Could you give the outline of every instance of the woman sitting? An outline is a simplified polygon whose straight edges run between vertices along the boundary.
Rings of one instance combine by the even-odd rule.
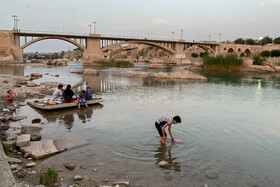
[[[73,97],[74,93],[71,89],[71,85],[67,85],[67,87],[64,91],[63,93],[64,103],[70,103],[74,101],[75,99]]]

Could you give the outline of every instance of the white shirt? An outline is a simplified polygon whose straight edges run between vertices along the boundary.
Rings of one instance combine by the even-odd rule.
[[[169,123],[168,124],[169,127],[173,122],[173,118],[165,116],[163,116],[156,121],[158,124],[159,124],[163,122]]]
[[[53,99],[55,99],[60,98],[61,94],[62,96],[63,94],[62,90],[57,88],[54,92],[53,95]]]

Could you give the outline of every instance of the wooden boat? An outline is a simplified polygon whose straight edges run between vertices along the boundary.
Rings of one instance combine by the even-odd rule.
[[[67,103],[57,104],[53,105],[49,105],[43,102],[43,100],[34,100],[30,101],[27,101],[27,105],[28,104],[33,107],[38,109],[45,110],[49,111],[54,110],[69,108],[74,107],[78,107],[78,103],[77,102]],[[98,104],[104,101],[103,100],[102,98],[94,98],[91,100],[87,100],[87,104],[89,105]],[[82,107],[85,104],[81,104]]]

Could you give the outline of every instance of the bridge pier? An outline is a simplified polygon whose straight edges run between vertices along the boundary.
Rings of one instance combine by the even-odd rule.
[[[100,35],[96,34],[94,34],[92,35],[96,37],[95,38],[89,37],[91,38],[86,38],[86,48],[83,52],[83,57],[82,59],[85,64],[89,64],[93,62],[93,61],[100,60],[104,58],[103,54],[100,48]]]
[[[0,30],[0,64],[4,65],[18,63],[23,63],[23,51],[20,46],[19,40],[19,36],[14,34],[15,31]]]

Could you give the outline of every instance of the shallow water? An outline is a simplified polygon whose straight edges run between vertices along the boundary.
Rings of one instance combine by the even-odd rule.
[[[30,125],[32,118],[39,117],[43,119],[43,139],[55,139],[77,137],[85,138],[89,141],[89,145],[66,151],[43,161],[43,164],[57,167],[66,172],[62,165],[66,161],[75,163],[78,167],[68,176],[72,176],[76,173],[92,177],[101,182],[108,178],[112,181],[124,179],[131,181],[132,186],[200,186],[204,184],[211,186],[280,186],[279,176],[280,172],[280,127],[279,123],[280,103],[280,80],[278,75],[230,74],[204,73],[210,79],[205,82],[175,81],[158,80],[150,78],[138,78],[120,77],[115,74],[126,69],[109,68],[99,69],[99,76],[86,76],[69,73],[73,71],[81,71],[81,66],[72,65],[65,67],[20,67],[9,72],[20,72],[27,75],[33,72],[50,73],[41,79],[36,80],[36,84],[43,81],[56,81],[72,84],[75,90],[82,89],[86,82],[91,85],[97,96],[101,96],[104,100],[103,104],[80,110],[74,109],[49,113],[35,110],[27,106],[20,109],[17,114],[29,116],[21,123]],[[180,115],[182,119],[182,123],[178,125],[173,125],[172,132],[174,136],[182,139],[182,143],[171,143],[169,139],[165,146],[160,145],[159,136],[154,126],[154,121],[163,115],[173,116]],[[206,175],[211,171],[217,172],[217,179],[211,179]],[[169,163],[165,168],[159,168],[158,163],[163,160]],[[145,70],[145,67],[135,67],[135,71]],[[58,78],[50,76],[52,74],[60,74]],[[97,172],[92,172],[93,168],[97,168]]]

